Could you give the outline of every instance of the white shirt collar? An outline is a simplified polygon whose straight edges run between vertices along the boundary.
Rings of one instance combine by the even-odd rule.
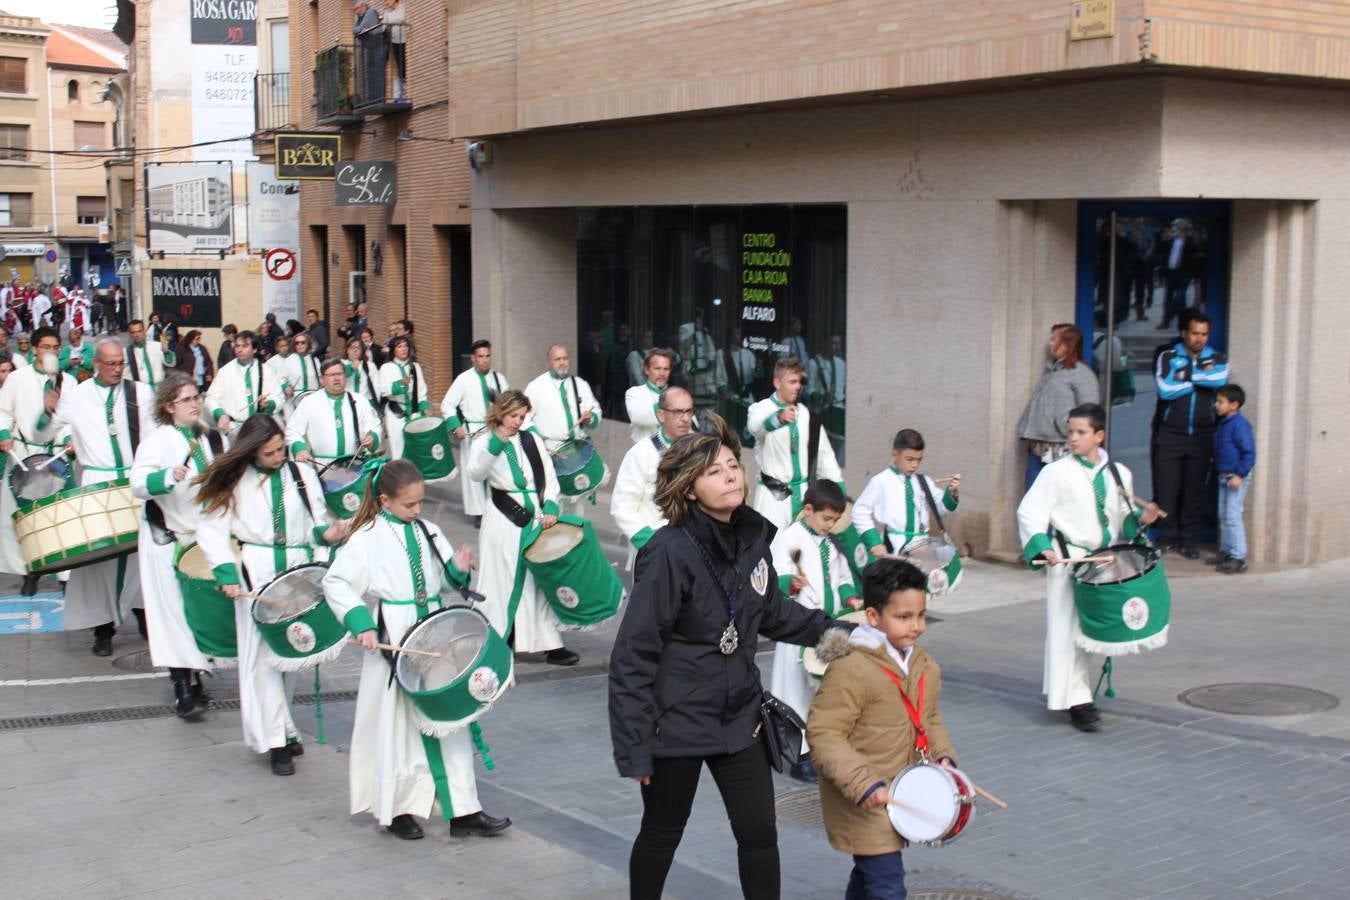
[[[905,675],[909,674],[909,663],[914,649],[912,645],[902,651],[893,646],[881,631],[867,623],[862,623],[851,633],[850,642],[858,646],[874,649],[882,646]]]

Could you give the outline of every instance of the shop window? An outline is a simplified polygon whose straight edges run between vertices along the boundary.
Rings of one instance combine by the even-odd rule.
[[[0,56],[0,92],[22,94],[27,93],[27,59],[19,57]]]
[[[9,194],[0,194],[0,227],[32,227],[32,194],[11,193]]]
[[[76,150],[89,151],[107,149],[105,134],[105,124],[101,122],[85,121],[74,121],[74,145]]]
[[[697,407],[714,410],[743,430],[747,405],[772,393],[773,364],[782,356],[800,356],[809,373],[803,400],[822,418],[842,460],[845,397],[846,275],[846,208],[839,205],[770,206],[596,208],[580,210],[578,246],[578,368],[596,390],[608,418],[627,419],[622,395],[643,380],[641,358],[651,347],[669,347],[678,355],[673,380],[692,390]]]
[[[0,124],[0,159],[17,160],[27,160],[29,156],[29,126],[14,124]]]
[[[84,225],[96,225],[106,219],[107,202],[105,197],[97,196],[80,196],[76,198],[77,213],[76,211],[77,224]]]

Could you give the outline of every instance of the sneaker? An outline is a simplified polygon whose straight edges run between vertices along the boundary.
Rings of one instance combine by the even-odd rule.
[[[1239,574],[1247,570],[1247,564],[1244,559],[1230,558],[1216,567],[1218,571],[1225,574]]]
[[[1204,561],[1206,565],[1217,566],[1227,561],[1232,558],[1227,552],[1221,552],[1216,555],[1208,558]]]

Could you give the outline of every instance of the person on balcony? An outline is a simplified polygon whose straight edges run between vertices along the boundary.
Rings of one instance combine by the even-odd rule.
[[[396,101],[406,101],[406,15],[401,6],[401,0],[386,0],[383,21],[386,28],[390,54],[394,60],[395,72],[392,99]]]
[[[360,46],[361,59],[357,69],[357,83],[358,105],[366,105],[383,101],[385,93],[385,72],[387,57],[385,27],[378,12],[363,0],[357,0],[353,6],[356,19],[352,30]]]

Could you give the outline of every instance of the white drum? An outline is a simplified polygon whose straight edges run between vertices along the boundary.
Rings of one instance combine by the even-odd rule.
[[[975,793],[972,782],[958,769],[944,767],[934,763],[925,762],[905,769],[891,782],[888,812],[892,827],[909,843],[938,847],[955,839],[967,826],[973,814]]]

